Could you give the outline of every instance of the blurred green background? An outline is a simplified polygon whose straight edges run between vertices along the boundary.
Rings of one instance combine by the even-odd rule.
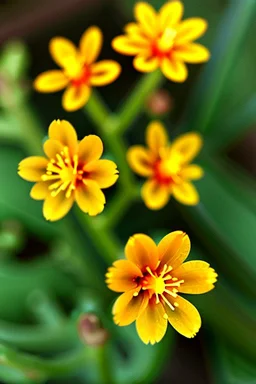
[[[119,55],[110,48],[111,39],[120,33],[125,23],[131,20],[134,0],[87,0],[5,1],[0,4],[0,171],[0,344],[0,379],[4,383],[100,383],[111,383],[110,378],[100,374],[99,366],[105,358],[97,348],[83,347],[77,334],[76,325],[79,313],[95,312],[113,337],[107,347],[108,365],[113,372],[117,383],[164,383],[187,384],[188,380],[200,384],[256,384],[256,248],[255,241],[256,219],[255,181],[256,165],[256,87],[255,66],[256,0],[184,0],[185,17],[199,16],[208,20],[209,28],[201,42],[212,50],[212,58],[207,65],[189,67],[189,79],[183,85],[166,82],[162,85],[172,96],[172,109],[162,117],[171,139],[181,132],[196,130],[203,134],[205,141],[204,149],[198,161],[205,169],[205,177],[196,184],[202,200],[197,207],[184,207],[172,201],[163,210],[155,212],[147,210],[142,201],[136,201],[119,212],[111,229],[123,248],[129,236],[137,232],[146,232],[158,240],[165,234],[177,229],[186,230],[192,241],[191,258],[209,261],[219,274],[219,281],[215,290],[208,294],[188,298],[199,308],[204,324],[195,340],[188,340],[170,330],[164,341],[156,347],[143,346],[132,327],[117,329],[112,323],[110,312],[114,297],[104,285],[104,272],[106,268],[90,233],[83,233],[74,215],[56,224],[50,224],[43,220],[40,203],[29,198],[30,184],[17,177],[17,163],[28,154],[39,154],[39,148],[30,144],[39,137],[31,138],[27,126],[36,126],[46,134],[49,123],[56,118],[69,120],[76,128],[80,137],[98,131],[82,110],[71,114],[61,108],[60,93],[46,95],[35,93],[30,86],[36,75],[54,67],[48,51],[48,42],[52,36],[62,35],[77,43],[82,33],[88,26],[96,24],[103,30],[105,42],[101,57],[119,61],[124,69],[119,80],[99,91],[110,109],[117,110],[142,76],[133,70],[131,58]],[[146,107],[125,133],[127,144],[143,143],[146,124],[154,117]],[[30,361],[10,356],[10,364],[3,359],[8,354],[4,347],[10,347],[19,354],[36,358]],[[88,254],[93,255],[100,276],[91,276]],[[107,191],[107,201],[114,202],[117,186]],[[40,365],[41,358],[50,361],[61,360],[52,367]],[[72,352],[81,349],[82,356],[73,363]],[[163,0],[149,2],[157,8],[164,4]],[[63,353],[72,353],[67,362]]]

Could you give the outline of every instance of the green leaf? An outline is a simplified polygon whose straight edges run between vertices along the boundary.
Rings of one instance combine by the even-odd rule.
[[[11,41],[4,45],[0,58],[0,73],[8,78],[15,81],[22,78],[26,72],[29,62],[29,56],[28,51],[25,44],[20,41]]]
[[[239,181],[235,179],[231,182],[231,178],[222,168],[221,172],[214,163],[209,161],[202,164],[205,171],[205,177],[196,184],[200,194],[200,204],[194,207],[186,207],[179,205],[186,218],[216,262],[219,269],[225,273],[243,290],[255,298],[255,282],[256,273],[254,232],[256,225],[255,202],[253,205],[253,199],[249,200],[249,195],[240,188],[238,186]]]

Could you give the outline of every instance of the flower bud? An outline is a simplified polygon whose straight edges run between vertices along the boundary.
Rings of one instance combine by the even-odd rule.
[[[100,323],[99,319],[95,314],[89,313],[87,314],[83,314],[79,317],[78,324],[78,331],[81,341],[90,346],[96,347],[104,345],[108,338],[108,333],[106,329],[104,329]]]
[[[150,95],[146,103],[146,106],[149,112],[154,115],[163,115],[169,112],[173,109],[174,102],[172,97],[170,93],[166,90],[164,89],[160,89]]]

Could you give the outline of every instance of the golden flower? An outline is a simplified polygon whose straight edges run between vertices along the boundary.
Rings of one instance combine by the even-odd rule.
[[[146,140],[148,148],[139,145],[133,146],[128,150],[127,155],[128,163],[135,172],[140,175],[148,178],[142,188],[141,195],[147,207],[154,210],[160,209],[166,205],[172,195],[181,203],[188,205],[196,205],[199,201],[199,196],[197,191],[190,180],[197,180],[203,176],[203,170],[200,166],[190,163],[200,150],[202,146],[202,140],[200,134],[193,132],[184,134],[175,139],[172,144],[168,144],[168,138],[164,127],[159,121],[154,121],[149,124],[146,133]]]
[[[119,75],[121,71],[121,67],[117,62],[110,60],[105,60],[95,63],[101,50],[103,38],[101,30],[98,27],[92,26],[85,31],[80,40],[78,50],[73,43],[67,39],[62,37],[56,37],[51,40],[49,45],[49,49],[52,57],[55,61],[62,69],[60,70],[50,70],[39,75],[34,82],[34,86],[37,91],[46,93],[59,91],[67,87],[63,95],[62,102],[63,108],[68,111],[74,111],[83,107],[87,102],[91,93],[91,87],[96,86],[104,86],[114,81]]]
[[[140,2],[135,5],[134,11],[135,17],[137,22],[127,24],[124,30],[126,34],[115,38],[112,42],[113,48],[120,53],[127,55],[135,56],[133,63],[135,69],[141,72],[151,72],[160,67],[163,74],[169,79],[176,82],[184,82],[189,74],[185,63],[199,63],[207,61],[210,56],[209,52],[203,45],[192,42],[203,35],[207,28],[207,22],[201,18],[191,18],[181,21],[183,14],[183,4],[179,1],[172,1],[163,5],[158,13],[154,9],[148,2]]]
[[[164,237],[157,246],[151,238],[143,234],[136,234],[129,239],[125,249],[126,260],[115,261],[106,274],[106,281],[110,289],[116,292],[124,292],[116,301],[113,307],[114,322],[120,326],[127,326],[136,320],[136,328],[140,338],[146,344],[159,342],[166,333],[168,321],[180,334],[191,339],[199,331],[201,324],[201,318],[196,308],[188,301],[181,297],[179,293],[200,294],[212,290],[217,279],[217,275],[208,263],[199,260],[184,262],[190,251],[190,241],[188,235],[181,231],[175,231]]]
[[[34,200],[44,200],[43,210],[43,214],[46,220],[53,221],[59,220],[67,214],[75,201],[83,212],[87,213],[91,216],[95,216],[103,211],[105,202],[105,197],[101,189],[107,188],[111,186],[116,182],[118,175],[116,165],[113,161],[100,159],[103,152],[103,144],[101,140],[98,136],[94,135],[85,136],[79,143],[76,132],[70,123],[64,120],[55,120],[50,124],[48,133],[49,138],[44,144],[44,150],[46,157],[32,156],[20,161],[18,173],[25,180],[37,183],[32,187],[30,195]]]

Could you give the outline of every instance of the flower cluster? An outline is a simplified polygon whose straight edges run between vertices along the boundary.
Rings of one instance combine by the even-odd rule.
[[[107,270],[106,281],[110,289],[116,292],[124,292],[116,301],[113,308],[114,322],[122,327],[136,321],[136,330],[143,342],[153,344],[160,341],[166,333],[168,321],[181,335],[190,338],[194,337],[201,327],[201,318],[196,308],[189,302],[180,296],[180,293],[199,294],[213,290],[217,275],[207,262],[199,261],[189,261],[184,263],[190,252],[190,241],[188,235],[181,231],[175,231],[164,237],[157,246],[151,238],[143,234],[137,234],[131,237],[125,247],[125,253],[127,260],[118,260]]]
[[[187,133],[180,136],[174,140],[172,144],[169,144],[167,134],[163,125],[159,121],[154,121],[147,126],[146,136],[146,140],[148,148],[138,145],[131,147],[127,154],[128,161],[132,169],[138,174],[149,179],[142,187],[142,197],[148,208],[155,210],[162,208],[166,205],[172,195],[181,203],[188,205],[196,205],[199,201],[199,195],[190,180],[197,180],[203,176],[203,170],[200,166],[190,163],[200,150],[202,146],[202,137],[197,133]]]

